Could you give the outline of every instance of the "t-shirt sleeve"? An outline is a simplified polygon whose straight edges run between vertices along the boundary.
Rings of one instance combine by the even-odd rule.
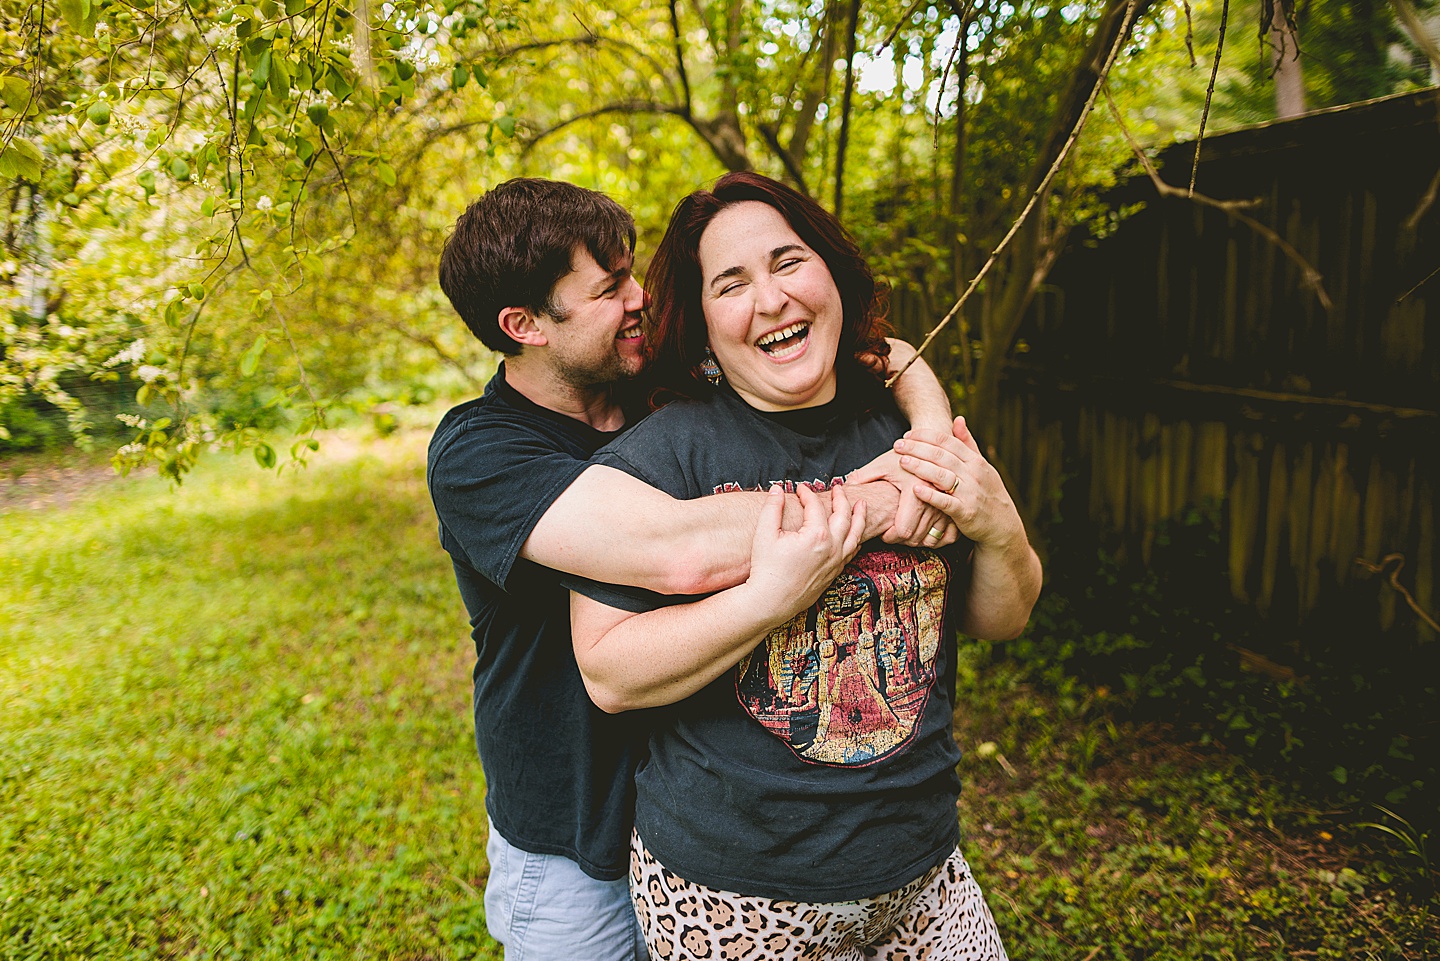
[[[432,496],[440,522],[442,543],[446,550],[503,589],[523,545],[544,513],[591,463],[546,444],[543,437],[509,424],[476,425],[458,433],[432,460],[429,481]]]
[[[663,607],[691,602],[707,595],[667,595],[632,586],[605,583],[576,575],[562,575],[561,583],[569,589],[613,608],[634,613],[641,613]],[[665,466],[665,453],[637,445],[632,438],[623,438],[597,452],[590,462],[620,470],[652,486],[673,494],[678,492],[683,496],[683,480],[677,471],[672,473],[651,463],[638,464],[635,456],[648,454]]]

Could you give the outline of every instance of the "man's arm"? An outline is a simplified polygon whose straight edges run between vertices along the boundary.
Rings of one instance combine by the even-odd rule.
[[[752,537],[766,495],[759,493],[734,493],[680,501],[617,469],[592,464],[551,505],[522,546],[521,555],[534,563],[603,582],[636,586],[666,594],[701,594],[736,586],[748,577]],[[891,471],[889,480],[873,468],[847,486],[850,495],[867,503],[865,539],[883,535],[888,542],[935,546],[955,540],[954,529],[947,515],[915,499],[904,479],[900,490],[893,483],[903,472]],[[949,431],[950,409],[946,392],[922,357],[894,385],[894,398],[912,426]],[[891,340],[891,365],[894,370],[916,353],[905,341]],[[793,495],[787,497],[786,519],[793,522],[800,509]],[[924,539],[931,526],[946,531],[941,538]]]
[[[754,533],[768,495],[760,492],[729,493],[686,500],[677,499],[620,470],[602,465],[590,465],[549,507],[521,547],[521,556],[537,564],[607,583],[635,586],[666,594],[702,594],[734,586],[748,579]],[[865,539],[879,535],[891,527],[899,493],[883,481],[870,484],[845,485],[851,497],[867,503]],[[801,511],[796,495],[787,495],[785,516],[793,523]],[[828,506],[829,494],[819,496]]]
[[[612,713],[673,703],[695,693],[736,664],[770,632],[813,604],[859,548],[864,522],[864,505],[851,507],[842,487],[835,490],[829,506],[807,488],[800,488],[803,520],[797,530],[786,530],[781,522],[785,499],[777,486],[767,496],[752,537],[752,575],[743,583],[700,600],[639,613],[618,610],[588,596],[571,592],[571,627],[576,660],[591,700],[602,710]]]
[[[949,395],[923,357],[918,357],[892,387],[893,397],[901,412],[913,428],[950,432],[952,415]],[[903,339],[887,338],[890,348],[889,371],[898,371],[917,354],[915,348]]]
[[[914,362],[892,386],[893,399],[912,428],[948,434],[953,419],[947,392],[927,363],[907,341],[890,338],[889,371],[898,371],[914,357]],[[870,471],[862,476],[869,478],[883,476],[900,489],[900,497],[893,526],[883,535],[886,542],[935,547],[952,544],[957,537],[953,521],[943,512],[920,500],[912,489],[912,480],[901,471],[877,472],[873,461]],[[938,536],[928,536],[930,530],[939,531]]]

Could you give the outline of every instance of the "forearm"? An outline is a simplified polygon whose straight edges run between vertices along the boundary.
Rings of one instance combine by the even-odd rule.
[[[629,616],[606,629],[597,629],[596,621],[605,619],[606,611],[597,602],[572,594],[572,619],[576,659],[591,700],[602,710],[612,713],[670,704],[696,693],[735,665],[774,629],[794,615],[782,613],[770,603],[762,603],[750,585],[741,585],[695,602]]]
[[[677,499],[621,471],[598,465],[588,468],[548,509],[520,550],[523,557],[541,565],[599,581],[640,587],[666,594],[700,594],[742,583],[748,575],[752,536],[765,498],[761,493],[736,493],[686,500]]]
[[[913,428],[933,429],[949,433],[952,417],[950,399],[944,387],[922,356],[917,358],[915,349],[903,340],[889,339],[891,350],[889,365],[891,374],[902,369],[912,356],[917,359],[892,386],[893,397],[901,412]]]
[[[990,640],[1007,640],[1018,636],[1026,625],[1041,588],[1042,572],[1039,559],[1022,533],[1014,542],[1001,545],[977,544],[973,552],[962,631],[972,637]]]

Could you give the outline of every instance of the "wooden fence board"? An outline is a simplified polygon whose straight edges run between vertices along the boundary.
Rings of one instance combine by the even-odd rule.
[[[1229,582],[1235,596],[1274,616],[1301,620],[1339,588],[1369,576],[1354,561],[1404,553],[1402,581],[1433,616],[1440,583],[1436,565],[1434,492],[1440,484],[1440,278],[1395,302],[1440,262],[1440,204],[1408,232],[1402,226],[1440,166],[1440,99],[1430,91],[1213,138],[1204,146],[1200,185],[1214,197],[1262,199],[1252,215],[1281,234],[1320,271],[1334,307],[1326,312],[1295,264],[1259,235],[1220,212],[1155,197],[1144,179],[1117,191],[1117,204],[1146,200],[1148,206],[1098,245],[1076,236],[1021,331],[1031,351],[1006,374],[998,423],[973,425],[997,450],[1033,511],[1058,495],[1080,499],[1061,513],[1085,512],[1146,558],[1157,527],[1192,508],[1221,503]],[[1402,599],[1381,602],[1377,627],[1412,621]],[[1188,164],[1190,146],[1183,145],[1160,158]]]

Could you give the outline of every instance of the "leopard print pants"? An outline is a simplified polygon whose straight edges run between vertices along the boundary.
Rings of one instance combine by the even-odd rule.
[[[652,961],[860,961],[865,958],[904,961],[1008,961],[995,922],[958,847],[945,862],[900,889],[875,898],[835,903],[809,903],[745,896],[689,882],[671,873],[647,851],[637,835],[632,835],[630,888]]]

